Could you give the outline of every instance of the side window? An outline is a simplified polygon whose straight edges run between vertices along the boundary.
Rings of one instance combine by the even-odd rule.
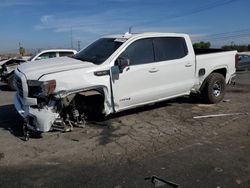
[[[188,52],[186,44],[185,39],[181,37],[158,37],[160,38],[156,38],[153,40],[155,53],[155,57],[156,61],[164,61],[168,60],[179,59],[187,55]]]
[[[56,52],[47,52],[42,54],[35,60],[38,60],[52,58],[56,57]]]
[[[127,49],[119,56],[123,58],[128,58],[130,61],[130,65],[136,65],[141,64],[150,63],[154,62],[154,58],[153,47],[152,39],[141,39],[136,41],[129,46],[128,45]]]
[[[67,56],[71,56],[75,54],[72,52],[59,52],[59,57]]]

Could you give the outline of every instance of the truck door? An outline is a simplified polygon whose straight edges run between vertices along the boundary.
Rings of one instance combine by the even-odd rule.
[[[114,67],[111,68],[112,77],[111,79],[112,85],[114,106],[116,111],[129,108],[154,100],[156,96],[155,86],[158,80],[157,76],[152,73],[156,73],[154,67],[155,64],[154,59],[153,44],[152,39],[148,38],[146,39],[140,39],[134,42],[128,46],[125,50],[118,58],[115,63]],[[129,65],[122,69],[122,70],[118,68],[118,59],[122,59],[129,60]]]
[[[155,58],[155,68],[158,72],[158,76],[155,88],[157,90],[159,99],[169,98],[174,96],[183,95],[186,93],[190,92],[190,91],[194,84],[195,72],[195,59],[194,54],[188,52],[188,50],[185,39],[182,37],[157,37],[153,39]]]

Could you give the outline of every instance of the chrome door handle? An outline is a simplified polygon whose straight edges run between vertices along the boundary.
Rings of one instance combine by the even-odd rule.
[[[150,73],[155,73],[159,71],[158,69],[152,68],[154,69],[150,69],[149,72]]]
[[[191,67],[192,65],[193,64],[189,63],[184,66],[186,67]]]

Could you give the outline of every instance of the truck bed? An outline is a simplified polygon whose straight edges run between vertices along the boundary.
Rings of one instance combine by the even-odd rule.
[[[216,49],[217,48],[202,49],[194,48],[195,55],[200,55],[214,53],[227,52],[230,50]]]
[[[194,49],[196,57],[196,77],[199,78],[199,83],[202,83],[207,76],[214,70],[226,67],[226,83],[228,83],[231,76],[235,71],[235,56],[237,53],[237,51],[232,51],[217,49]],[[200,68],[205,70],[205,74],[203,76],[199,76],[199,72]]]

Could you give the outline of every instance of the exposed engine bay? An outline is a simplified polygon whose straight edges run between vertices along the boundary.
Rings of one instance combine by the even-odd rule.
[[[60,100],[57,101],[57,111],[59,112],[60,116],[56,120],[52,127],[53,129],[57,129],[59,125],[59,127],[63,128],[63,132],[64,131],[72,130],[74,126],[79,127],[83,127],[86,121],[87,120],[91,120],[100,118],[103,114],[104,106],[104,97],[102,93],[98,91],[92,90],[90,91],[81,92],[69,95]]]

